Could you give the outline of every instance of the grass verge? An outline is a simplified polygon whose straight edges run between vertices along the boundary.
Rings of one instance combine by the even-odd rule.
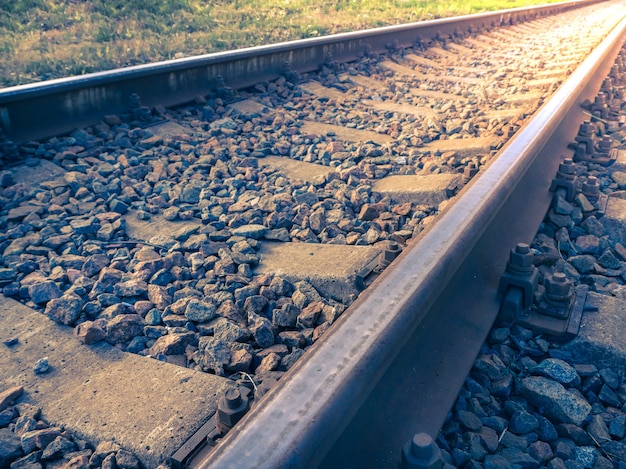
[[[0,88],[50,79],[175,58],[370,28],[487,11],[554,2],[558,0],[480,0],[450,1],[426,0],[216,0],[210,1],[188,0],[29,0],[0,0]]]

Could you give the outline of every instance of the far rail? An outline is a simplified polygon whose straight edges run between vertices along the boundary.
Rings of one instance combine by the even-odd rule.
[[[390,48],[405,48],[421,41],[427,42],[437,35],[449,36],[460,30],[487,28],[498,25],[511,24],[600,2],[605,0],[576,0],[537,7],[521,8],[382,28],[204,55],[149,64],[13,87],[0,90],[0,128],[9,139],[17,143],[59,135],[100,121],[104,115],[127,112],[130,94],[139,94],[143,105],[152,107],[157,105],[170,106],[180,105],[225,86],[236,90],[248,87],[260,82],[274,80],[289,70],[300,73],[310,72],[331,61],[350,62],[367,53],[378,53]]]

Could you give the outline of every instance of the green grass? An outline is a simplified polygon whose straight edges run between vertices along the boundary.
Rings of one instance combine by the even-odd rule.
[[[430,1],[404,0],[212,0],[0,0],[0,88],[15,85],[168,59],[383,26],[493,10],[555,2],[558,0],[502,0]]]

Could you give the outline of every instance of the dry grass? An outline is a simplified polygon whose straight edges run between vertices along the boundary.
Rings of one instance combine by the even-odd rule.
[[[210,2],[195,0],[54,0],[0,0],[0,88],[9,86],[174,58],[382,26],[542,3],[547,0],[468,0],[464,1],[366,0],[215,0]]]

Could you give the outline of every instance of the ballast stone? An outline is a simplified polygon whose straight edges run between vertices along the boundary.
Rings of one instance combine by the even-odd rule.
[[[232,382],[224,378],[176,366],[156,360],[124,352],[108,344],[101,342],[92,346],[86,346],[73,336],[72,329],[54,323],[45,316],[15,301],[0,295],[0,342],[16,337],[20,342],[0,353],[0,390],[24,387],[20,399],[43,409],[45,419],[53,425],[64,427],[95,446],[104,441],[115,441],[122,447],[136,455],[146,467],[155,467],[168,458],[216,411],[217,396],[232,386]],[[50,368],[46,374],[34,375],[32,357],[48,357]]]

